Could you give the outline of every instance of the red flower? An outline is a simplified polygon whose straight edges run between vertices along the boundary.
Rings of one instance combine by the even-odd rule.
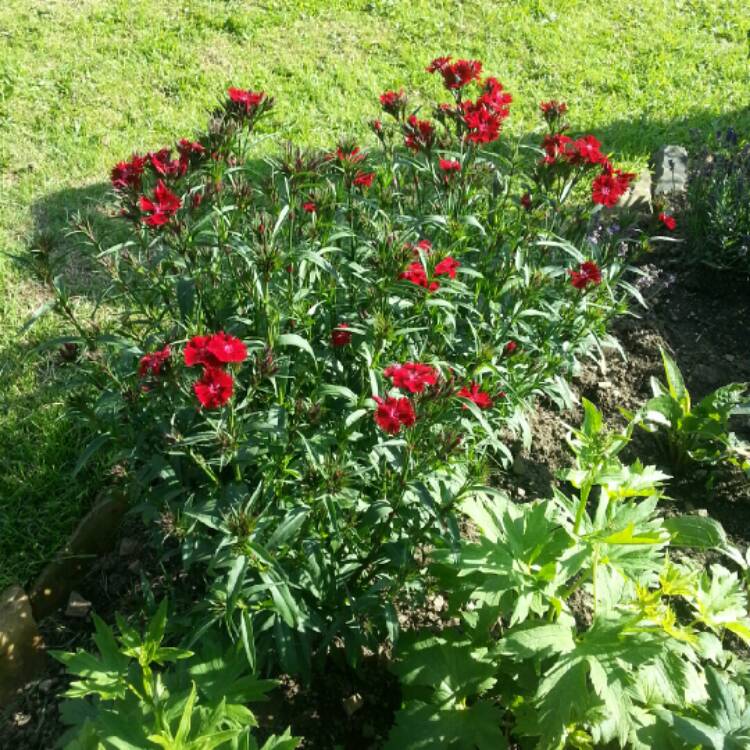
[[[205,195],[201,192],[196,192],[192,195],[191,202],[193,208],[197,208],[201,205]]]
[[[439,288],[439,283],[435,281],[429,283],[426,271],[420,262],[414,262],[409,265],[406,271],[400,273],[400,278],[404,279],[418,286],[428,289],[428,291],[433,292]]]
[[[445,87],[450,90],[459,89],[465,86],[475,80],[479,80],[482,69],[482,63],[478,60],[465,60],[461,59],[451,63],[451,57],[442,57],[434,59],[426,70],[431,73],[438,72],[442,75]]]
[[[221,367],[221,363],[208,349],[208,345],[211,340],[212,336],[193,336],[187,343],[184,349],[183,354],[185,364],[189,367],[199,365],[203,365],[211,367]]]
[[[558,134],[546,135],[543,140],[542,145],[546,155],[543,159],[543,164],[551,165],[557,162],[558,157],[564,156],[568,145],[572,142],[572,139],[563,134],[557,133]]]
[[[552,123],[562,117],[568,110],[567,104],[564,102],[559,102],[554,100],[544,102],[540,102],[540,109],[544,118],[548,123]]]
[[[465,398],[473,402],[481,409],[486,409],[492,407],[493,401],[489,394],[481,390],[479,385],[476,382],[472,381],[469,388],[465,386],[456,394],[460,397]],[[467,408],[465,404],[463,408]]]
[[[375,176],[375,172],[367,172],[359,171],[355,176],[353,181],[353,185],[355,186],[367,188],[371,187]]]
[[[617,205],[618,200],[628,189],[631,181],[637,176],[632,173],[623,173],[621,170],[613,169],[607,164],[605,164],[602,173],[593,180],[592,187],[592,199],[594,203],[603,205],[611,208]]]
[[[193,155],[201,155],[206,153],[205,147],[200,143],[196,141],[191,141],[188,139],[183,138],[178,142],[177,149],[181,156],[182,157],[188,158]]]
[[[504,353],[509,356],[513,355],[516,351],[518,347],[517,343],[512,340],[505,344]]]
[[[664,225],[667,230],[672,231],[676,230],[676,221],[674,217],[663,212],[661,212],[658,216],[659,221]]]
[[[391,90],[387,91],[380,95],[379,99],[382,107],[385,112],[397,118],[404,112],[407,103],[407,99],[403,89],[397,92]]]
[[[511,94],[505,91],[503,86],[500,81],[493,77],[487,77],[483,83],[483,92],[477,101],[487,107],[503,119],[509,117],[509,106],[512,102],[512,98]]]
[[[411,427],[416,421],[416,417],[411,403],[408,398],[401,398],[387,397],[385,400],[377,396],[373,396],[373,400],[377,403],[377,407],[374,416],[375,421],[381,429],[390,434],[398,434],[402,426]]]
[[[346,323],[339,323],[335,330],[331,334],[331,345],[334,347],[342,347],[351,343],[352,335],[348,330],[350,326]]]
[[[354,146],[350,151],[346,151],[343,146],[338,146],[336,153],[336,158],[343,164],[353,164],[358,163],[364,160],[366,156],[360,149],[358,146]]]
[[[176,212],[182,205],[181,199],[168,189],[164,184],[162,180],[158,180],[154,193],[153,200],[142,195],[139,201],[139,205],[142,211],[149,214],[144,220],[147,225],[153,227],[158,227],[164,225],[174,216]]]
[[[410,243],[405,243],[404,248],[410,250],[417,256],[421,250],[424,254],[429,255],[432,249],[432,243],[427,239],[421,239],[414,246]]]
[[[456,270],[460,265],[460,263],[452,257],[448,256],[438,263],[435,268],[435,275],[448,275],[450,279],[455,279],[456,275]]]
[[[371,121],[370,120],[369,124],[374,133],[380,138],[382,137],[383,133],[383,124],[379,119],[375,119]]]
[[[461,163],[457,160],[448,160],[441,158],[439,161],[439,167],[446,175],[446,177],[452,173],[457,173],[461,171]]]
[[[166,345],[162,350],[158,350],[151,353],[146,354],[140,359],[138,373],[140,377],[144,377],[149,374],[156,376],[160,374],[163,368],[169,360],[171,355],[170,345]]]
[[[578,289],[584,289],[590,284],[594,286],[599,285],[602,279],[601,271],[594,261],[586,261],[579,265],[579,271],[571,270],[570,268],[568,272],[570,276],[572,286]]]
[[[435,385],[437,382],[438,374],[434,367],[425,364],[408,362],[401,365],[394,365],[390,366],[384,370],[384,375],[392,380],[394,386],[402,390],[406,390],[413,394],[422,393],[427,385]]]
[[[211,409],[219,408],[225,404],[233,394],[233,380],[232,376],[221,368],[213,367],[206,367],[201,378],[193,384],[193,390],[200,403],[204,408]]]
[[[171,159],[171,149],[164,148],[156,152],[148,152],[147,157],[154,172],[163,177],[170,177],[181,176],[186,173],[188,165],[186,161],[182,159]]]
[[[130,188],[136,190],[140,190],[142,177],[146,160],[145,158],[134,154],[131,158],[130,162],[123,161],[116,164],[111,171],[111,182],[115,190],[126,190]]]
[[[230,87],[227,92],[231,103],[231,109],[235,110],[238,114],[249,117],[254,115],[268,103],[270,102],[265,92],[256,92],[249,90],[243,90],[238,88]]]
[[[303,210],[308,213],[317,213],[317,207],[315,203],[311,201],[309,201],[302,204]]]
[[[404,138],[404,142],[407,147],[415,151],[425,150],[426,151],[430,150],[434,142],[435,131],[432,123],[426,120],[420,120],[414,115],[410,115],[407,121],[403,126]]]
[[[464,122],[468,130],[466,140],[476,143],[489,143],[495,141],[499,136],[503,117],[479,100],[475,102],[468,100],[461,102],[460,107]]]
[[[228,335],[222,331],[212,335],[209,340],[206,346],[206,351],[218,361],[222,363],[241,362],[247,358],[247,349],[245,344],[238,338]]]
[[[521,205],[526,211],[530,211],[532,209],[533,205],[532,197],[530,193],[526,191],[523,195],[520,200]]]
[[[601,143],[592,135],[587,135],[568,144],[565,154],[569,162],[573,164],[601,165],[609,165],[607,157],[601,151]]]

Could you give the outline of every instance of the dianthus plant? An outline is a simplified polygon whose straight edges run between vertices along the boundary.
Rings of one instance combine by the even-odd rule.
[[[449,98],[427,119],[400,90],[382,94],[383,120],[372,120],[373,148],[343,142],[329,152],[311,153],[288,146],[278,157],[258,159],[256,127],[274,104],[265,93],[232,88],[203,133],[172,148],[132,157],[113,168],[114,222],[124,240],[113,245],[82,220],[76,227],[106,280],[95,306],[84,304],[55,275],[56,309],[74,325],[67,349],[77,346],[77,365],[86,381],[77,401],[97,432],[85,456],[99,449],[121,468],[148,519],[160,521],[165,551],[180,545],[182,563],[206,589],[194,616],[207,626],[218,620],[244,645],[250,660],[277,660],[289,671],[304,672],[332,641],[343,641],[351,655],[398,632],[398,602],[421,581],[414,551],[440,537],[458,537],[454,508],[463,495],[509,457],[508,440],[528,432],[523,413],[535,395],[566,399],[565,379],[581,355],[596,354],[607,344],[606,323],[624,309],[629,287],[622,280],[628,248],[611,224],[592,234],[592,225],[626,188],[630,177],[614,169],[595,138],[568,138],[560,114],[545,117],[551,130],[540,147],[523,148],[500,134],[512,100],[498,80],[482,75],[480,62],[438,58],[427,69],[441,77]]]

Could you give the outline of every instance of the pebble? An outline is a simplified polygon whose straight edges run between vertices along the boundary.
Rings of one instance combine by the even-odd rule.
[[[65,615],[69,617],[84,618],[88,615],[92,605],[90,601],[86,600],[82,595],[75,591],[72,591],[69,597]]]

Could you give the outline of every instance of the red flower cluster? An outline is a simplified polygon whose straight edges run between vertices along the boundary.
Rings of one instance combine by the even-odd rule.
[[[592,198],[593,202],[611,208],[617,205],[620,198],[628,189],[632,180],[637,176],[632,173],[625,173],[618,169],[614,169],[607,164],[600,175],[595,178],[592,184]]]
[[[339,146],[336,151],[335,159],[336,157],[341,164],[355,164],[361,162],[366,158],[366,154],[362,152],[358,146],[354,146],[350,150],[346,150],[344,146]]]
[[[170,148],[163,148],[156,152],[148,152],[147,158],[153,171],[158,175],[165,178],[177,177],[182,176],[187,172],[188,166],[188,159],[179,158],[177,159],[172,159],[172,153]]]
[[[170,220],[181,207],[182,203],[181,199],[166,187],[161,179],[157,182],[152,200],[143,195],[139,200],[139,207],[147,215],[143,220],[149,227],[159,227],[167,224]]]
[[[420,240],[414,246],[410,243],[405,243],[405,249],[410,250],[415,254],[413,255],[418,255],[420,250],[421,251],[428,256],[431,253],[432,247],[431,241],[425,238]]]
[[[670,231],[675,231],[677,223],[674,217],[663,212],[660,212],[658,216],[659,221],[663,224],[666,229]]]
[[[546,135],[541,145],[545,152],[543,163],[549,166],[556,164],[561,159],[568,164],[592,166],[601,165],[607,169],[610,165],[608,159],[601,151],[601,144],[593,135],[587,135],[575,140],[561,133]]]
[[[346,323],[339,323],[335,330],[331,334],[331,345],[337,348],[345,346],[351,343],[352,335],[348,330],[350,326]]]
[[[171,350],[169,345],[165,345],[163,349],[146,354],[139,360],[138,376],[142,378],[148,375],[158,376],[171,357]]]
[[[456,275],[456,269],[460,267],[460,263],[452,257],[448,256],[435,266],[435,275],[439,276],[442,275],[448,275],[450,279],[455,279]]]
[[[241,340],[222,332],[207,336],[194,336],[188,342],[183,353],[185,364],[189,367],[200,365],[204,367],[202,377],[194,383],[193,389],[201,405],[205,408],[212,409],[222,407],[233,394],[233,378],[224,368],[226,364],[243,362],[247,357],[247,348]]]
[[[394,365],[387,367],[384,371],[384,375],[392,380],[393,386],[414,394],[422,393],[427,385],[436,385],[438,377],[438,373],[436,369],[429,365],[418,363],[407,362],[401,365]]]
[[[481,390],[479,384],[473,381],[472,380],[469,387],[464,386],[457,394],[460,397],[465,398],[471,401],[481,409],[491,408],[493,404],[493,400],[487,392]],[[463,408],[467,408],[465,404]]]
[[[439,72],[443,78],[444,86],[449,90],[454,90],[462,88],[473,81],[480,80],[482,65],[481,61],[477,60],[467,60],[461,59],[451,63],[452,57],[438,57],[427,66],[426,71],[430,73]]]
[[[389,114],[398,119],[404,113],[407,103],[407,99],[403,89],[397,92],[391,90],[387,91],[380,95],[379,100],[384,111]]]
[[[377,425],[386,432],[394,435],[399,433],[402,426],[410,427],[416,423],[416,416],[412,405],[408,398],[401,398],[387,397],[385,400],[377,396],[373,396],[373,400],[377,403],[377,407],[374,415],[374,419]]]
[[[568,270],[572,286],[581,290],[585,289],[589,285],[596,286],[600,284],[602,279],[601,272],[597,264],[593,261],[586,261],[580,264],[578,271],[571,269]]]
[[[121,191],[129,189],[140,190],[142,177],[146,161],[145,157],[134,154],[129,162],[122,161],[116,164],[111,171],[111,182],[115,190]]]
[[[567,113],[568,109],[566,102],[559,102],[555,100],[550,100],[545,102],[540,102],[539,106],[542,113],[543,118],[551,125],[555,123]]]
[[[252,117],[260,111],[262,111],[272,104],[272,100],[263,92],[257,92],[231,87],[227,91],[230,101],[229,110],[244,117]]]
[[[424,267],[420,262],[413,262],[407,267],[406,271],[402,272],[399,278],[406,280],[413,284],[425,288],[431,293],[439,289],[439,283],[435,281],[430,282]]]
[[[606,156],[601,151],[601,143],[592,135],[587,135],[572,142],[566,150],[566,157],[571,164],[600,165],[609,166],[609,161]]]
[[[441,158],[438,163],[439,168],[446,174],[446,178],[452,173],[459,173],[461,170],[461,163],[457,160],[448,160]]]
[[[427,120],[419,120],[415,115],[411,114],[403,126],[404,138],[404,142],[407,147],[414,151],[429,151],[434,143],[435,135],[435,130],[433,124]]]
[[[303,211],[307,213],[317,213],[317,207],[316,203],[311,201],[307,201],[302,204]]]
[[[466,137],[468,141],[476,143],[489,143],[495,141],[499,136],[503,120],[509,116],[509,106],[512,101],[512,96],[504,90],[502,84],[496,79],[491,77],[486,79],[483,85],[483,92],[475,102],[468,100],[460,101],[459,108],[468,131]]]
[[[413,262],[408,266],[407,270],[400,274],[400,278],[404,279],[431,292],[437,291],[440,285],[438,281],[430,281],[423,265],[419,262]],[[446,275],[455,280],[456,274],[456,269],[461,266],[458,261],[449,256],[447,256],[435,266],[434,272],[436,276]]]
[[[504,348],[504,353],[508,356],[512,356],[517,350],[518,346],[517,342],[512,340],[507,342]]]
[[[352,184],[357,187],[370,188],[374,180],[375,174],[374,172],[370,172],[358,171],[353,180]]]

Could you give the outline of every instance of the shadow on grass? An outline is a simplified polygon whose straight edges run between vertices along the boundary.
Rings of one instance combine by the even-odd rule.
[[[616,159],[637,160],[650,156],[661,146],[670,144],[683,145],[690,151],[695,151],[691,146],[704,141],[712,134],[732,127],[739,133],[750,138],[750,104],[742,108],[725,113],[718,113],[707,111],[698,111],[679,119],[665,120],[644,117],[630,120],[616,120],[601,128],[593,129],[594,134],[601,139],[607,151],[615,154]]]

